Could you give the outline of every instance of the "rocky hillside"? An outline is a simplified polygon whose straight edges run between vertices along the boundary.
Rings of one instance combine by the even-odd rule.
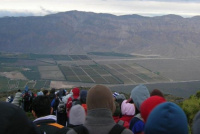
[[[110,51],[128,53],[144,54],[159,55],[167,57],[189,57],[200,56],[200,17],[197,16],[192,18],[184,18],[174,15],[169,15],[157,17],[144,17],[137,15],[132,15],[118,16],[107,14],[99,14],[88,12],[69,11],[71,12],[66,12],[37,17],[8,17],[0,18],[0,51],[9,52],[24,52],[58,54],[84,54],[93,51],[102,51],[100,52]]]

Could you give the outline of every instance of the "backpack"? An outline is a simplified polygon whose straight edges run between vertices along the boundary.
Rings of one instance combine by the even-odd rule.
[[[59,101],[59,103],[57,107],[57,112],[60,113],[66,113],[66,107],[64,102],[58,97]]]
[[[121,134],[125,128],[125,127],[122,126],[118,124],[115,124],[113,128],[110,130],[109,134]],[[89,134],[88,130],[85,126],[81,125],[73,128],[76,133],[79,134]]]
[[[71,96],[72,100],[72,106],[79,104],[81,105],[81,102],[79,97],[75,99],[73,96]]]
[[[39,130],[41,134],[53,134],[54,133],[59,134],[63,134],[68,132],[69,128],[63,126],[57,123],[49,123],[47,124],[43,123],[38,125],[37,126],[37,127]]]
[[[144,123],[142,119],[141,118],[140,114],[137,114],[136,116],[132,118],[130,122],[129,129],[135,134],[140,133],[144,131]]]

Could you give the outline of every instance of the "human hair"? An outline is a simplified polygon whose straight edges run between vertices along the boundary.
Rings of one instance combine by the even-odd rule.
[[[44,95],[48,95],[48,89],[47,91],[46,89],[42,91]]]
[[[151,93],[150,96],[159,96],[164,98],[164,97],[163,93],[159,90],[158,89],[154,89]]]
[[[51,105],[51,104],[50,100],[48,96],[37,96],[33,101],[32,105],[32,109],[35,113],[37,117],[41,117],[43,116],[50,115]]]

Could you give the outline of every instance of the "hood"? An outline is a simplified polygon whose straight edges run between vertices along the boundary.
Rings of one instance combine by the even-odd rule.
[[[132,89],[131,93],[131,97],[137,109],[140,110],[140,107],[144,100],[145,100],[150,97],[150,95],[149,91],[145,85],[139,84],[141,85],[139,85]]]
[[[73,88],[72,90],[73,94],[73,96],[76,100],[79,96],[80,92],[79,88],[75,87],[77,88]]]
[[[158,105],[164,102],[166,102],[166,101],[163,97],[157,96],[153,96],[151,97],[146,99],[141,105],[140,109],[141,115],[144,120],[145,123],[150,113],[153,109],[154,108]]]
[[[69,123],[73,125],[80,125],[84,124],[86,115],[85,112],[84,108],[80,105],[75,105],[71,107],[69,114]]]
[[[103,85],[97,85],[89,89],[87,96],[86,102],[88,110],[103,108],[110,109],[113,114],[115,110],[115,105],[112,94],[111,90],[107,87]]]
[[[179,106],[174,103],[170,102],[165,102],[155,107],[150,114],[145,125],[145,134],[188,134],[188,125],[186,116],[184,112]]]
[[[135,108],[134,104],[128,103],[127,104],[127,100],[124,100],[121,105],[121,111],[122,115],[124,115],[133,116],[135,113]]]
[[[80,98],[81,102],[85,104],[86,103],[87,91],[88,90],[81,90],[80,93]]]

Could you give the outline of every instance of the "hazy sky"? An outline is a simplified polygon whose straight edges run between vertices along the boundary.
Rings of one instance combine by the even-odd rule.
[[[117,15],[132,14],[137,14],[145,16],[155,16],[169,14],[175,14],[180,15],[184,17],[189,17],[193,16],[200,15],[200,0],[0,0],[0,17],[5,16],[16,16],[39,15],[44,15],[52,13],[68,11],[72,10],[85,11],[89,11],[99,13],[108,13]]]

